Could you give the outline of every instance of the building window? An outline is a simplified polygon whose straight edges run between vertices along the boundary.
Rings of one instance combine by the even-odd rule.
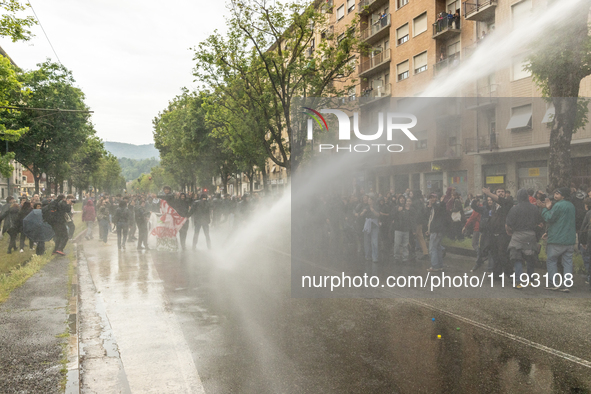
[[[397,36],[397,45],[401,45],[409,40],[409,27],[408,23],[398,28],[396,32]]]
[[[428,147],[427,131],[420,131],[414,134],[416,135],[417,141],[415,141],[415,150],[420,150],[427,149]]]
[[[347,0],[347,7],[348,13],[351,13],[355,8],[355,0]]]
[[[409,76],[409,61],[407,60],[397,65],[397,71],[398,81],[401,81],[408,78]]]
[[[413,58],[414,68],[415,74],[417,74],[427,70],[427,51],[425,51],[418,55],[417,55]]]
[[[345,37],[345,33],[341,33],[337,38],[337,43],[340,43]]]
[[[511,108],[511,117],[509,122],[506,129],[513,131],[520,131],[526,129],[531,129],[532,123],[532,104]]]
[[[414,37],[426,31],[427,31],[427,14],[426,12],[413,19],[413,37]]]
[[[530,17],[532,8],[532,0],[525,0],[511,6],[512,14],[512,24],[514,29],[519,26],[524,25],[522,24],[527,23],[527,19]]]
[[[457,53],[459,54],[460,50],[460,41],[455,42],[455,43],[448,45],[447,52],[447,56],[451,58],[452,57]]]
[[[409,0],[397,0],[397,7],[398,9],[402,7],[407,4]]]
[[[345,12],[345,6],[343,5],[337,9],[337,19],[338,21],[344,18]]]
[[[513,61],[512,67],[512,71],[513,81],[519,80],[525,78],[530,77],[531,75],[530,71],[523,68],[530,64],[526,61],[520,58],[514,58]]]

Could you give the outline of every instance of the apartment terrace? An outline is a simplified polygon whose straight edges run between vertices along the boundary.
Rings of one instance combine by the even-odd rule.
[[[497,4],[497,0],[471,0],[463,3],[464,9],[464,15],[466,20],[484,22],[493,19],[495,15],[495,11]]]
[[[372,57],[368,58],[364,61],[362,61],[359,67],[359,76],[365,76],[372,73],[380,71],[387,68],[391,60],[391,53],[389,48],[379,53],[372,55]]]
[[[365,41],[366,43],[371,44],[380,40],[381,39],[386,37],[389,33],[389,28],[391,25],[391,15],[388,13],[361,31],[361,39]]]
[[[452,19],[446,17],[438,20],[432,25],[433,31],[433,39],[440,39],[447,40],[462,33],[461,30],[460,21]]]

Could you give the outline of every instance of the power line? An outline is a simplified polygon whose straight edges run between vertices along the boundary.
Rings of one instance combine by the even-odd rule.
[[[59,63],[63,66],[63,65],[58,56],[52,44],[39,19],[35,11],[31,2],[29,0],[29,4],[34,14],[36,19],[44,34],[51,48]]]
[[[62,109],[58,108],[54,109],[46,108],[35,108],[29,107],[7,106],[0,106],[0,109],[6,109],[27,110],[33,110],[44,111],[65,112],[73,112],[90,113],[94,113],[94,111],[86,110],[82,110]]]

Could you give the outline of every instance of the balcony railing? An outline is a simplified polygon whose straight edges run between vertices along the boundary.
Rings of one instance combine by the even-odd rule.
[[[460,63],[460,57],[458,52],[454,55],[439,61],[434,66],[434,76],[438,77],[444,75],[448,73],[452,70],[458,67]]]
[[[437,21],[433,25],[433,38],[447,38],[451,35],[456,35],[461,33],[460,27],[460,19],[450,18],[445,17]]]
[[[370,26],[361,31],[361,40],[365,40],[369,39],[373,37],[378,33],[391,26],[391,21],[390,14],[388,14],[381,18]]]
[[[466,138],[465,143],[466,153],[473,152],[487,151],[491,151],[495,150],[499,148],[498,139],[498,133],[491,133],[487,135],[481,136],[477,138]]]
[[[362,95],[361,97],[365,98],[365,101],[381,98],[390,96],[392,91],[391,90],[391,83],[387,83],[389,84],[382,85],[375,88],[370,88],[363,91],[362,90]]]
[[[466,20],[479,21],[488,21],[493,19],[495,15],[495,9],[497,5],[497,0],[471,0],[471,2],[464,2],[464,15]]]
[[[481,109],[490,107],[496,105],[498,101],[498,84],[491,84],[484,86],[478,87],[476,91],[476,97],[467,97],[465,100],[467,110],[468,109]]]
[[[368,59],[360,64],[359,69],[359,74],[364,73],[380,65],[390,61],[390,49],[381,52]]]
[[[448,144],[446,145],[439,145],[435,148],[434,155],[434,159],[439,160],[456,159],[460,159],[462,155],[462,144]]]
[[[368,8],[370,11],[373,7],[372,6],[387,2],[389,0],[362,0],[357,4],[359,4],[359,8],[360,12],[364,12],[365,8],[363,7],[368,7]]]

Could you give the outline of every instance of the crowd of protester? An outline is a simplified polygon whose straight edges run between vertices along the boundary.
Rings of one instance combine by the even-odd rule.
[[[6,203],[0,209],[0,223],[2,223],[2,236],[8,233],[9,239],[7,254],[18,250],[23,253],[28,239],[30,250],[35,249],[37,255],[45,254],[45,242],[31,239],[25,233],[23,224],[25,219],[30,215],[41,214],[44,221],[50,225],[54,233],[54,246],[53,254],[65,255],[64,249],[68,241],[73,235],[75,229],[72,206],[76,201],[74,196],[61,194],[57,196],[51,194],[41,199],[38,193],[30,196],[21,196],[18,201],[14,197],[10,196],[6,199]],[[20,241],[17,247],[17,240]]]
[[[492,191],[483,187],[481,195],[469,195],[465,201],[453,187],[449,187],[444,194],[432,193],[425,197],[420,190],[407,190],[399,195],[391,192],[384,195],[360,190],[353,194],[340,197],[325,195],[318,196],[303,210],[309,217],[301,221],[303,240],[323,253],[332,253],[349,256],[354,255],[369,262],[396,265],[410,264],[417,260],[430,260],[430,272],[443,271],[446,251],[442,244],[443,237],[458,241],[471,237],[471,245],[477,255],[472,272],[479,271],[487,261],[485,269],[494,274],[494,279],[515,274],[517,290],[526,287],[536,267],[541,266],[538,256],[544,243],[547,256],[546,266],[550,280],[547,289],[568,292],[570,287],[565,285],[566,274],[573,275],[573,256],[576,249],[581,253],[589,284],[591,253],[591,191],[584,185],[578,188],[574,186],[570,188],[561,188],[547,195],[542,191],[519,189],[514,199],[509,191],[502,187]],[[527,278],[521,274],[526,270]]]
[[[197,246],[201,232],[203,232],[207,248],[211,250],[210,226],[224,226],[231,231],[238,224],[244,221],[262,201],[257,192],[251,196],[247,193],[239,197],[218,193],[210,195],[203,191],[187,193],[181,192],[173,192],[169,186],[165,186],[160,194],[150,193],[117,195],[113,196],[106,194],[101,195],[96,198],[93,193],[83,197],[83,220],[86,224],[87,228],[85,236],[87,240],[93,239],[94,222],[98,222],[99,232],[99,240],[108,245],[108,233],[112,232],[117,234],[117,245],[120,250],[126,250],[126,243],[137,242],[137,250],[148,249],[147,240],[149,230],[149,220],[151,213],[160,214],[160,201],[164,200],[182,217],[187,219],[179,231],[181,249],[186,249],[187,234],[191,225],[194,229],[194,234],[190,244],[194,250]]]
[[[165,200],[180,216],[188,219],[179,232],[181,248],[186,249],[186,238],[190,225],[195,229],[191,245],[195,249],[202,230],[207,247],[211,250],[210,226],[223,226],[230,231],[245,220],[258,206],[262,205],[262,200],[258,193],[235,196],[218,194],[210,195],[201,190],[195,193],[173,192],[167,185],[160,194],[143,193],[110,195],[109,193],[82,193],[82,221],[86,226],[84,237],[88,240],[95,239],[95,224],[98,228],[97,240],[108,246],[109,233],[117,234],[117,245],[119,250],[126,250],[126,244],[135,243],[138,250],[148,249],[148,237],[151,213],[160,214],[160,201]],[[23,230],[23,220],[34,210],[42,211],[43,221],[50,225],[54,233],[53,239],[55,246],[52,254],[65,255],[64,249],[74,233],[75,227],[73,219],[74,212],[73,205],[77,201],[73,195],[49,195],[41,199],[37,193],[32,196],[21,196],[18,201],[13,197],[8,197],[5,204],[0,207],[0,225],[2,237],[6,234],[9,238],[7,254],[16,251],[24,252],[28,240],[28,247],[39,255],[45,254],[45,242],[38,242],[29,238]]]

